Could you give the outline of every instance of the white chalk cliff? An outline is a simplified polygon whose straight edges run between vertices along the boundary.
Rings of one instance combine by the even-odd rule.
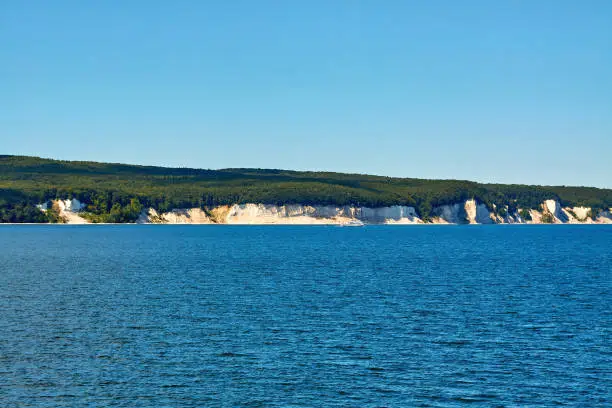
[[[367,224],[537,224],[545,223],[564,224],[585,223],[612,224],[612,209],[601,211],[594,220],[591,216],[591,209],[587,207],[563,207],[556,200],[545,200],[538,209],[517,210],[511,214],[506,206],[502,216],[499,211],[491,211],[483,204],[471,199],[463,202],[440,206],[433,208],[431,218],[425,221],[419,217],[414,207],[406,206],[392,206],[375,208],[356,206],[318,206],[295,204],[280,205],[262,204],[236,204],[229,206],[219,206],[205,210],[198,208],[175,209],[168,212],[159,212],[152,208],[142,212],[136,222],[142,224],[294,224],[344,224],[356,222]],[[82,224],[90,222],[79,214],[87,207],[77,199],[66,199],[42,203],[37,206],[41,211],[55,210],[66,224]],[[523,218],[524,213],[529,213],[529,219]]]
[[[141,224],[148,223],[188,224],[209,224],[213,222],[203,210],[199,208],[183,209],[175,209],[169,212],[159,214],[156,210],[151,208],[148,211],[141,213],[136,222]]]
[[[344,224],[353,221],[359,221],[372,224],[413,224],[424,223],[418,217],[414,208],[406,206],[396,206],[375,208],[346,206],[314,206],[294,204],[280,206],[265,204],[236,204],[231,206],[220,206],[212,209],[207,213],[200,209],[176,210],[160,214],[152,208],[142,213],[137,222],[142,223],[181,223],[204,224],[216,223],[225,224]]]
[[[186,209],[177,209],[164,213],[159,213],[152,208],[142,213],[137,222],[142,223],[191,224],[343,224],[359,220],[365,224],[540,224],[545,222],[562,224],[569,223],[612,223],[612,210],[601,212],[596,220],[590,219],[590,208],[585,207],[563,208],[554,200],[545,201],[539,210],[529,209],[530,220],[525,219],[520,215],[521,209],[512,214],[507,213],[503,216],[491,211],[483,204],[471,199],[464,202],[440,206],[433,209],[431,220],[423,221],[417,214],[415,208],[408,206],[394,206],[373,208],[352,206],[317,206],[294,204],[283,205],[257,204],[237,204],[229,206],[219,206],[206,211],[198,208]]]
[[[52,200],[36,205],[40,210],[45,212],[52,210],[56,211],[59,217],[67,224],[86,224],[90,222],[78,214],[81,211],[86,208],[86,204],[82,203],[78,200],[73,198],[74,199],[58,200]]]
[[[477,203],[473,198],[462,203],[457,203],[450,205],[445,205],[437,207],[433,209],[433,223],[448,224],[462,224],[466,223],[471,224],[491,224],[495,221],[494,214],[490,212],[484,204]]]

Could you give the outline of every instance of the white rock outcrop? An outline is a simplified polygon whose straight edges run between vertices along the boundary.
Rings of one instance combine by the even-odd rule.
[[[86,224],[90,223],[88,220],[82,217],[78,213],[86,208],[86,204],[82,203],[76,199],[67,199],[65,200],[56,200],[52,201],[52,207],[59,209],[59,216],[63,219],[65,224]]]
[[[466,201],[464,205],[467,221],[471,224],[489,224],[493,223],[492,214],[484,204],[479,204],[473,199]]]
[[[215,215],[211,216],[199,208],[187,209],[178,209],[161,214],[153,209],[143,212],[139,217],[136,223],[164,223],[179,224],[183,223],[200,224],[220,223],[229,224],[345,224],[352,221],[359,221],[369,224],[416,224],[423,223],[412,206],[395,206],[374,208],[347,206],[316,206],[293,204],[279,206],[267,204],[250,204],[237,204],[224,208],[223,206],[211,209],[210,213]]]
[[[567,223],[569,220],[567,213],[562,209],[560,204],[555,200],[546,200],[543,205],[543,215],[546,214],[552,216],[553,223]]]
[[[573,212],[574,218],[579,222],[585,222],[589,217],[590,211],[591,209],[587,207],[575,207],[571,208],[566,209],[571,212]]]
[[[72,212],[76,213],[80,211],[86,207],[86,205],[82,203],[78,200],[73,198],[74,199],[61,200],[57,200],[57,203],[61,211]]]
[[[259,204],[237,204],[230,207],[225,219],[225,223],[232,224],[328,224],[348,221],[349,217],[344,216],[344,208],[325,206],[319,207],[296,205],[286,205],[282,206]]]
[[[168,212],[160,213],[153,208],[143,211],[135,223],[186,224],[334,224],[341,225],[362,223],[367,224],[424,224],[413,206],[392,206],[375,208],[355,206],[316,206],[296,204],[278,205],[249,203],[215,207],[205,210],[198,208],[176,209]],[[508,212],[503,216],[491,211],[483,204],[471,199],[463,202],[435,207],[432,211],[432,218],[426,223],[439,224],[523,224],[540,224],[544,221],[556,223],[601,223],[612,224],[612,209],[600,212],[596,220],[591,219],[591,209],[587,207],[563,207],[556,200],[547,200],[541,204],[540,210],[528,209],[531,219],[523,219],[520,214],[525,210],[519,209],[512,213]],[[43,212],[54,208],[67,224],[82,224],[90,222],[78,214],[87,206],[75,199],[57,200],[37,205]]]
[[[445,205],[434,208],[432,212],[434,216],[432,222],[442,224],[454,224],[465,223],[466,219],[460,213],[462,205],[458,204],[454,204],[452,205]]]
[[[607,224],[612,224],[612,208],[602,212],[598,215],[597,220],[598,223]]]
[[[169,212],[159,214],[155,209],[151,208],[142,212],[136,221],[136,223],[143,224],[147,223],[168,224],[210,224],[214,223],[206,213],[201,208],[181,209],[175,209]]]
[[[389,207],[372,208],[366,207],[359,207],[358,212],[355,217],[365,223],[405,224],[422,224],[423,222],[418,216],[414,207],[408,206],[391,206]]]
[[[445,205],[437,207],[433,209],[433,223],[450,224],[463,224],[467,223],[472,224],[492,224],[496,219],[494,215],[484,204],[480,203],[473,199],[469,199],[464,202],[450,205]],[[498,219],[498,222],[503,221],[503,219]]]
[[[383,224],[387,223],[398,224],[411,224],[422,223],[413,207],[405,206],[396,206],[375,208],[346,206],[341,207],[333,206],[312,206],[295,204],[281,206],[257,204],[232,205],[227,215],[226,222],[232,224],[343,224],[352,220],[356,220],[371,224]]]

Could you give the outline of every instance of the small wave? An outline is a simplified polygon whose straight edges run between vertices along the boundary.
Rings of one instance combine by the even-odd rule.
[[[216,355],[219,357],[229,358],[240,357],[245,357],[248,355],[244,354],[229,352],[223,352]]]

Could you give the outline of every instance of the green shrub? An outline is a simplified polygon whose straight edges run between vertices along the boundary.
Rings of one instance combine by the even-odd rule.
[[[553,215],[548,212],[544,212],[542,215],[541,222],[545,224],[550,224],[554,223],[554,219]]]
[[[532,219],[530,212],[526,209],[520,209],[519,212],[520,217],[525,221],[531,221]]]

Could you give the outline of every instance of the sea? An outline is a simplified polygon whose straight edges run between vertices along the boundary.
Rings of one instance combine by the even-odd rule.
[[[369,226],[358,228],[319,226],[102,225],[98,226],[0,225],[0,407],[573,407],[612,407],[612,226],[592,225],[400,226]]]

